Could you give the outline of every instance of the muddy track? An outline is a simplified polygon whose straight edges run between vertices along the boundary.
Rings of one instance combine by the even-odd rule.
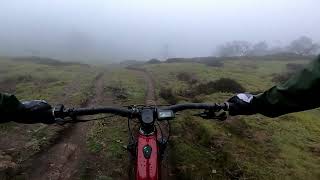
[[[70,128],[67,129],[67,132],[62,134],[58,141],[47,150],[42,152],[35,157],[27,163],[29,167],[25,175],[27,179],[38,180],[42,180],[46,179],[53,180],[61,180],[70,179],[76,174],[79,169],[80,164],[82,160],[86,157],[87,152],[86,143],[86,134],[92,125],[91,121],[86,123],[82,123],[76,124]],[[95,95],[92,99],[88,100],[85,106],[88,107],[98,105],[101,100],[107,101],[102,98],[103,94],[104,87],[103,74],[99,74],[96,78],[94,83]]]
[[[149,73],[145,72],[143,72],[143,76],[146,82],[146,87],[147,85],[146,90],[147,88],[146,93],[145,104],[148,105],[156,105],[156,101],[155,88],[155,84],[153,79]]]

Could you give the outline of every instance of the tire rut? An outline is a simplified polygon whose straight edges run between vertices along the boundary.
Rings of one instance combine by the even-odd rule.
[[[145,84],[146,88],[145,93],[145,105],[156,105],[157,103],[157,99],[155,93],[155,84],[154,80],[149,72],[148,72],[144,69],[140,68],[130,67],[131,68],[126,68],[128,69],[135,72],[137,74],[143,77],[146,83]]]
[[[146,82],[146,87],[147,85],[146,90],[147,88],[146,93],[145,104],[148,105],[156,105],[156,101],[155,88],[155,84],[153,79],[149,73],[145,72],[143,72],[143,76]]]
[[[62,135],[58,142],[50,147],[47,151],[44,151],[38,155],[29,162],[29,168],[26,175],[27,179],[38,180],[42,180],[46,179],[53,180],[63,180],[70,179],[78,172],[81,161],[84,159],[87,153],[86,142],[86,135],[88,131],[92,125],[92,122],[85,122],[76,124],[66,130],[67,132]],[[96,78],[94,83],[95,95],[92,99],[89,99],[86,104],[86,107],[91,107],[97,105],[102,99],[105,101],[102,97],[104,88],[103,73],[100,73]]]

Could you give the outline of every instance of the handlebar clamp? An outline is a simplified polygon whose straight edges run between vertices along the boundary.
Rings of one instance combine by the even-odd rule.
[[[58,104],[60,105],[56,105],[53,109],[52,113],[54,118],[57,119],[62,119],[66,117],[66,113],[65,108],[63,104]]]

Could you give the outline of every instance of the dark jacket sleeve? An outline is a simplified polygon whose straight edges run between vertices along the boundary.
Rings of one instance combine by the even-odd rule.
[[[282,84],[275,86],[261,94],[257,95],[253,100],[253,104],[256,108],[257,112],[266,116],[274,117],[293,112],[307,110],[315,108],[320,107],[320,54],[316,59],[305,68],[301,71]]]
[[[13,95],[6,94],[0,93],[0,123],[4,121],[4,118],[17,113],[18,110],[21,106],[21,104],[19,100]]]

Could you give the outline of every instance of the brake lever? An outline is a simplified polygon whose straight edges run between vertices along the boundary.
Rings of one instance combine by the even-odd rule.
[[[218,112],[214,113],[216,114],[216,119],[220,120],[221,121],[225,121],[228,117],[228,115],[226,111],[220,111],[222,112]]]
[[[55,118],[55,123],[61,125],[62,126],[68,123],[68,122],[61,118]]]
[[[214,112],[216,111],[212,111],[208,110],[210,111],[206,111],[196,114],[194,114],[194,116],[198,116],[204,119],[216,119],[220,121],[223,121],[227,119],[227,117],[228,117],[226,112],[224,111]]]
[[[64,125],[69,123],[70,124],[80,122],[82,121],[77,121],[77,118],[75,117],[67,117],[65,118],[55,118],[55,123],[60,125]]]

